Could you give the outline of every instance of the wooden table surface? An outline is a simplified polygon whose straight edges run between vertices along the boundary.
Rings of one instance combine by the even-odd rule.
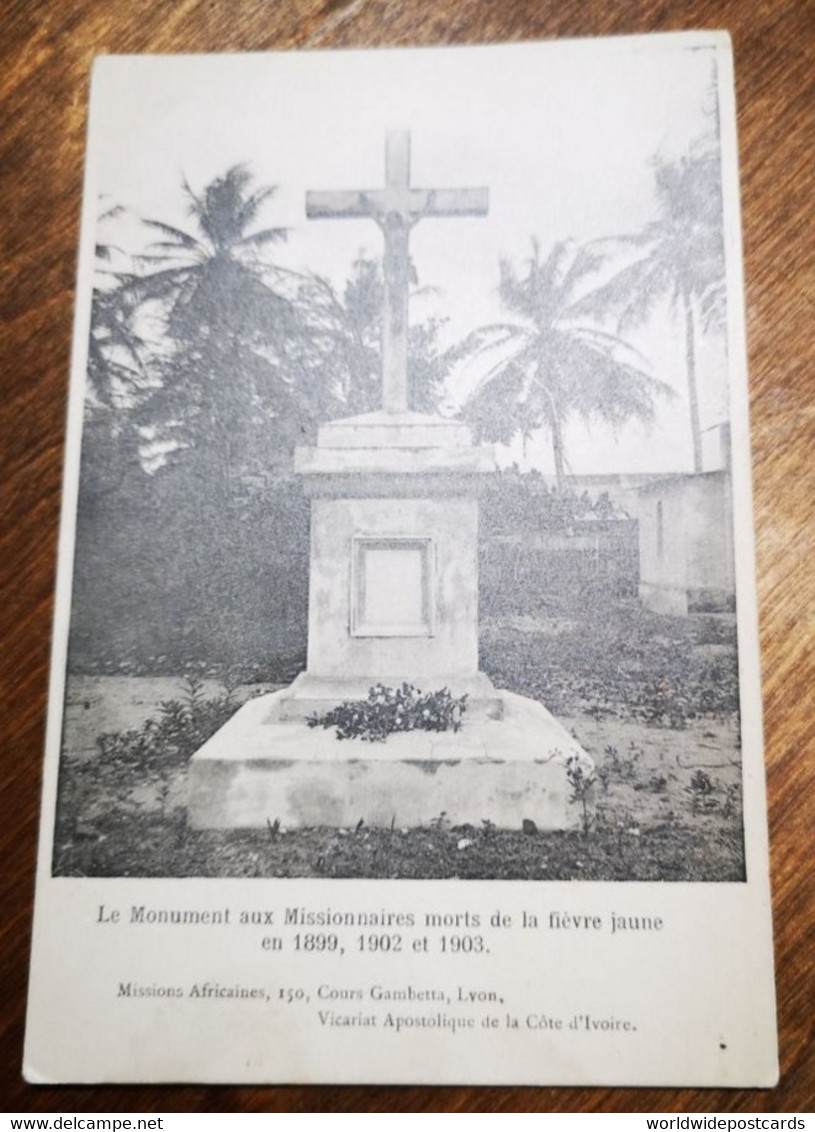
[[[2,845],[0,1071],[3,1111],[560,1111],[806,1111],[815,1108],[813,881],[815,718],[811,706],[815,676],[815,539],[813,533],[815,406],[810,399],[815,379],[815,237],[812,153],[815,142],[815,5],[809,0],[420,0],[129,0],[6,0],[1,15],[0,228],[2,235],[2,521],[0,525],[2,742],[0,841]],[[739,111],[761,631],[781,1050],[781,1084],[774,1091],[492,1088],[31,1088],[20,1077],[68,370],[89,71],[95,53],[187,52],[499,42],[524,39],[624,34],[697,28],[730,30],[734,38]]]

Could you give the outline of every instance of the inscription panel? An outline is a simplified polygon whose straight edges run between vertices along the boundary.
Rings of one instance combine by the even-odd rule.
[[[351,635],[370,637],[430,637],[434,633],[435,590],[434,543],[430,537],[396,536],[354,536],[352,554]]]

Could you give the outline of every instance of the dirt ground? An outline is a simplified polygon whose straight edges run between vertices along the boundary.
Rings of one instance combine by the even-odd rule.
[[[97,753],[96,738],[106,732],[127,731],[141,728],[148,718],[156,716],[163,702],[182,699],[186,693],[187,683],[183,677],[145,676],[78,676],[68,676],[63,731],[63,750],[69,757],[83,760],[94,757]],[[241,686],[231,691],[237,707],[253,696],[276,690],[277,684],[250,684]],[[207,698],[221,694],[226,690],[220,682],[210,679],[202,681],[201,694]]]
[[[564,723],[578,739],[601,771],[605,767],[610,772],[598,782],[596,797],[598,807],[624,816],[629,815],[639,826],[651,825],[664,819],[669,813],[679,814],[700,809],[705,800],[691,786],[695,773],[701,771],[711,782],[714,797],[740,799],[741,769],[739,734],[735,721],[697,721],[681,730],[653,727],[616,720],[563,719]],[[617,753],[609,755],[609,748]]]
[[[682,814],[703,802],[690,787],[695,772],[702,770],[722,799],[739,791],[741,776],[739,735],[735,720],[696,720],[683,729],[657,727],[611,718],[598,721],[584,717],[561,717],[561,721],[593,758],[600,773],[595,793],[598,808],[625,816],[631,825],[648,825],[662,820],[669,814]],[[162,703],[185,696],[185,680],[171,677],[76,676],[69,679],[66,701],[63,748],[68,758],[84,762],[99,757],[96,739],[105,732],[136,730],[159,713]],[[143,812],[186,805],[186,777],[183,767],[171,776],[168,795],[160,796],[153,784],[136,787],[130,798]],[[274,690],[275,684],[242,685],[232,691],[236,706],[253,696]],[[204,696],[220,695],[225,689],[216,680],[205,681],[201,691]],[[107,802],[100,797],[97,804],[103,808]]]
[[[287,876],[565,880],[734,881],[744,880],[739,745],[735,716],[694,718],[684,726],[657,726],[612,715],[598,719],[579,714],[559,718],[595,760],[594,804],[584,811],[580,829],[539,831],[527,821],[514,830],[496,829],[486,814],[480,827],[451,827],[442,817],[416,829],[332,828],[193,831],[187,825],[187,762],[196,745],[191,743],[189,705],[194,701],[198,715],[214,708],[210,726],[221,726],[234,706],[274,686],[257,684],[231,689],[229,703],[223,701],[224,688],[212,680],[194,690],[189,681],[166,677],[79,676],[69,680],[53,869],[57,876]]]

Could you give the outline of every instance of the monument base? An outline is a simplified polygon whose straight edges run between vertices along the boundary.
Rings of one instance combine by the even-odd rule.
[[[562,829],[580,826],[583,807],[575,801],[567,772],[570,759],[576,758],[586,774],[594,768],[592,760],[566,730],[537,702],[502,691],[503,719],[465,720],[459,732],[424,732],[394,733],[383,743],[336,739],[335,729],[311,728],[301,720],[281,719],[281,708],[291,688],[250,700],[192,758],[189,771],[189,823],[192,828],[263,828],[277,820],[283,828],[351,827],[362,819],[370,826],[403,828],[429,824],[443,813],[452,825],[492,823],[499,828],[520,828],[525,818],[541,829]]]

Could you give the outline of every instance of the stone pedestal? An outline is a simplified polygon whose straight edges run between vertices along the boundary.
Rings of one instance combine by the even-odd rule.
[[[526,817],[543,829],[577,825],[579,807],[569,803],[568,762],[576,757],[589,772],[592,761],[541,705],[497,690],[478,668],[478,494],[486,473],[495,467],[491,448],[474,446],[468,428],[461,423],[411,412],[378,412],[322,425],[316,446],[295,451],[295,467],[311,500],[311,543],[307,669],[285,690],[249,703],[192,758],[189,818],[194,827],[262,826],[277,819],[285,826],[368,824],[427,824],[444,811],[453,823],[489,821],[500,827],[518,827]],[[333,731],[308,728],[305,719],[323,714],[344,700],[364,700],[373,685],[399,686],[405,681],[428,693],[447,687],[455,697],[468,696],[459,733],[412,732],[391,735],[384,744],[337,740]]]
[[[346,699],[364,698],[373,684],[396,685],[406,681],[431,692],[446,685],[456,697],[467,693],[469,717],[501,718],[501,700],[486,676],[478,672],[477,548],[478,494],[481,479],[494,465],[491,448],[474,447],[466,425],[416,413],[380,413],[328,423],[320,428],[316,447],[296,450],[295,467],[311,500],[311,552],[307,670],[281,702],[281,718],[301,718]]]
[[[501,693],[504,711],[501,721],[467,719],[458,733],[409,732],[393,734],[383,743],[336,739],[333,729],[309,728],[305,722],[280,718],[286,690],[251,700],[194,755],[190,770],[190,824],[197,828],[263,828],[277,819],[284,828],[356,825],[362,817],[369,826],[402,828],[428,824],[443,814],[452,825],[490,821],[499,828],[519,828],[527,818],[543,829],[579,827],[581,806],[572,802],[567,773],[568,760],[575,757],[588,773],[593,763],[569,734],[539,703],[510,693]]]

